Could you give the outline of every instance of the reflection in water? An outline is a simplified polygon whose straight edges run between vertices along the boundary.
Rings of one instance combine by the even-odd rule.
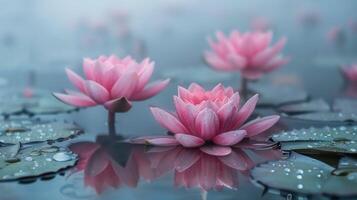
[[[259,162],[279,158],[281,154],[280,151],[272,149],[252,149],[263,144],[245,144],[243,148],[234,148],[229,155],[219,156],[208,154],[198,148],[185,148],[181,146],[169,147],[150,147],[143,145],[133,145],[120,143],[106,144],[105,145],[92,142],[80,142],[71,145],[70,149],[79,155],[80,159],[75,169],[75,172],[83,171],[84,177],[84,185],[92,187],[99,194],[108,188],[119,188],[123,186],[136,187],[140,179],[150,182],[160,177],[169,172],[173,172],[174,178],[174,185],[178,187],[193,188],[198,188],[204,191],[213,190],[219,190],[225,188],[235,189],[238,188],[238,178],[239,174],[248,175],[248,171]],[[123,152],[121,148],[127,148],[125,152],[130,152],[129,156],[123,155],[117,155]]]

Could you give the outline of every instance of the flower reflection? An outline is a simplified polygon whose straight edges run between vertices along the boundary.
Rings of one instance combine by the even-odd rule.
[[[274,144],[267,142],[253,142],[248,140],[235,147],[231,154],[222,156],[217,156],[205,153],[198,148],[185,148],[181,146],[167,147],[150,147],[143,145],[131,145],[126,151],[131,153],[124,160],[119,158],[124,156],[119,156],[117,151],[110,151],[99,144],[92,142],[81,142],[71,145],[71,150],[78,154],[80,159],[73,173],[84,172],[84,185],[94,188],[98,195],[108,188],[119,188],[123,186],[136,187],[140,179],[151,182],[158,178],[171,172],[174,174],[174,185],[178,187],[197,188],[207,191],[213,189],[218,190],[224,188],[228,188],[233,189],[238,187],[239,174],[247,176],[249,170],[258,162],[265,160],[277,159],[281,156],[280,151],[274,149]],[[122,143],[117,143],[116,149],[121,148]]]

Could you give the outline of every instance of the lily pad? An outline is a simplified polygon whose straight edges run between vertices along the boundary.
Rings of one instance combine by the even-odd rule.
[[[354,114],[356,117],[357,113],[357,99],[353,99],[341,98],[335,100],[333,106],[333,110],[344,113],[349,114]]]
[[[308,98],[308,94],[303,90],[297,87],[289,86],[274,85],[258,84],[252,84],[250,88],[255,93],[261,94],[260,95],[259,105],[264,106],[278,106],[284,104],[304,101]]]
[[[300,154],[292,153],[290,157],[285,160],[273,161],[257,166],[251,171],[252,177],[254,180],[270,188],[281,190],[293,191],[293,192],[306,194],[321,195],[340,196],[349,197],[357,195],[357,177],[356,173],[351,173],[340,176],[338,176],[332,173],[337,169],[322,162]],[[341,161],[340,164],[337,168],[338,170],[341,166]]]
[[[273,141],[280,142],[282,150],[300,150],[305,152],[322,151],[332,152],[339,153],[344,153],[357,154],[357,126],[341,126],[339,127],[334,127],[314,128],[295,130],[280,133],[272,136]]]
[[[325,100],[321,99],[313,99],[315,100],[311,100],[311,101],[294,104],[284,105],[279,108],[280,111],[291,114],[303,113],[318,112],[323,112],[331,110],[329,105]]]
[[[348,113],[336,112],[316,112],[314,113],[309,113],[293,115],[292,117],[299,119],[306,120],[316,121],[331,122],[356,122],[357,120],[357,114]]]
[[[28,143],[49,141],[50,142],[54,141],[68,138],[77,135],[83,131],[76,125],[72,123],[53,121],[43,121],[32,119],[12,119],[10,120],[0,120],[0,143],[11,144],[15,144],[19,142],[24,144]]]
[[[79,109],[75,108],[62,103],[52,96],[50,91],[40,90],[31,90],[30,94],[25,94],[25,92],[17,89],[12,89],[14,90],[5,91],[0,94],[1,99],[0,102],[0,113],[5,116],[20,114],[27,114],[31,115],[42,114],[54,114],[58,113],[71,112]]]
[[[8,159],[4,154],[0,154],[0,181],[7,181],[25,178],[39,176],[50,173],[54,173],[62,169],[72,166],[74,166],[77,160],[77,155],[65,148],[54,146],[44,146],[40,147],[36,145],[21,150],[16,156],[16,161],[10,163]],[[1,147],[0,151],[2,151]]]

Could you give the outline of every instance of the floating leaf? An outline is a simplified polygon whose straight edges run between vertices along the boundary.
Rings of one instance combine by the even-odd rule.
[[[333,108],[335,111],[344,113],[349,114],[354,114],[355,117],[357,114],[357,101],[356,99],[352,99],[342,98],[341,99],[337,99],[334,101]]]
[[[353,122],[357,121],[357,115],[355,114],[348,113],[334,112],[318,112],[314,113],[309,113],[303,114],[293,115],[293,117],[299,119],[316,121],[335,122],[347,122],[351,121]]]
[[[292,114],[301,113],[320,112],[328,111],[330,110],[330,106],[329,105],[325,100],[321,99],[317,99],[306,102],[305,102],[294,104],[285,105],[280,107],[279,110],[286,113]]]
[[[333,196],[353,196],[357,195],[357,176],[355,172],[344,176],[337,176],[332,173],[335,169],[332,167],[320,161],[293,152],[287,160],[272,161],[258,166],[251,171],[252,177],[254,180],[270,188],[281,190],[286,190],[299,193],[320,195],[321,194],[325,194]]]
[[[296,87],[288,86],[284,86],[256,84],[252,84],[251,89],[255,92],[260,94],[260,96],[259,105],[266,106],[278,106],[282,104],[297,102],[305,101],[308,97],[307,93],[304,91]]]
[[[77,159],[77,155],[73,153],[68,149],[62,148],[55,146],[48,146],[40,147],[35,145],[24,149],[19,152],[16,156],[18,162],[8,162],[8,158],[2,154],[0,154],[0,181],[6,181],[13,180],[30,177],[39,176],[49,173],[54,173],[62,169],[72,166],[76,163]],[[57,151],[48,151],[49,148],[57,149]],[[64,159],[59,159],[57,158],[66,158]]]
[[[62,103],[52,96],[50,91],[40,90],[35,90],[31,91],[31,95],[27,96],[22,93],[24,92],[17,89],[13,89],[11,90],[2,92],[0,95],[1,98],[0,103],[0,113],[6,116],[18,114],[27,114],[31,115],[40,114],[54,114],[58,113],[69,112],[77,110],[77,108],[72,107]]]
[[[309,151],[313,150],[333,152],[342,153],[348,153],[357,154],[357,126],[341,126],[339,127],[311,128],[307,129],[294,130],[280,133],[272,136],[273,140],[281,143],[281,148],[284,150],[300,150]]]
[[[23,143],[41,142],[46,141],[53,141],[61,139],[65,139],[78,134],[83,131],[76,125],[71,123],[64,122],[50,121],[43,121],[31,119],[12,119],[10,120],[4,120],[0,121],[0,143],[13,144],[20,142]]]

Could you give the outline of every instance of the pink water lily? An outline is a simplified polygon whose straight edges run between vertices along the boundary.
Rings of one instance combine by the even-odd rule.
[[[264,74],[280,67],[288,62],[288,58],[283,57],[280,53],[286,42],[286,38],[282,38],[275,44],[271,46],[270,45],[272,38],[272,32],[258,32],[260,31],[252,32],[240,33],[234,29],[229,36],[225,36],[222,32],[217,32],[216,35],[218,41],[215,42],[209,38],[209,43],[212,49],[212,51],[205,52],[204,57],[208,64],[215,69],[226,71],[240,71],[243,77],[249,79],[258,79]]]
[[[154,96],[163,90],[169,84],[169,79],[163,80],[148,84],[154,69],[154,63],[147,58],[139,63],[134,60],[129,56],[122,59],[119,58],[114,55],[108,56],[110,57],[101,56],[94,60],[87,58],[84,59],[83,64],[83,70],[85,75],[84,79],[70,69],[66,69],[67,76],[72,83],[79,91],[65,90],[67,93],[54,93],[54,96],[63,102],[70,105],[78,107],[89,107],[98,105],[102,105],[109,111],[110,115],[109,123],[114,120],[114,112],[127,112],[131,107],[131,101],[140,101],[145,100]]]
[[[166,146],[172,146],[181,145],[188,148],[200,148],[201,151],[211,155],[227,155],[231,153],[231,146],[237,145],[245,138],[249,138],[258,135],[271,127],[279,120],[279,116],[276,115],[260,118],[247,122],[254,110],[258,99],[258,95],[253,95],[242,107],[240,104],[240,97],[238,92],[234,92],[230,86],[226,88],[220,83],[212,89],[207,91],[198,84],[194,83],[187,89],[178,86],[178,96],[174,96],[174,101],[176,112],[171,113],[156,107],[151,107],[151,112],[158,123],[163,127],[169,130],[172,135],[162,136],[155,136],[143,137],[132,140],[135,143],[145,143],[153,145]]]
[[[348,81],[352,83],[353,83],[357,84],[357,64],[353,64],[350,66],[344,66],[341,68],[343,73]]]

